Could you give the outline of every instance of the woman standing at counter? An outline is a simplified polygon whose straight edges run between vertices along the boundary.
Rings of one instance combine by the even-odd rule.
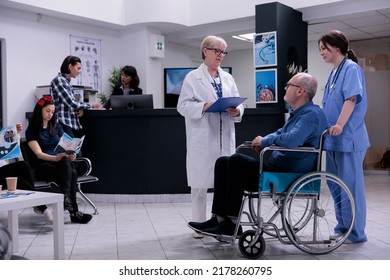
[[[238,97],[239,93],[237,87],[233,78],[230,74],[223,71],[220,66],[226,52],[227,44],[224,39],[214,36],[207,36],[203,41],[200,48],[203,62],[199,67],[186,75],[178,101],[177,109],[180,114],[185,117],[187,145],[187,176],[188,184],[191,188],[192,214],[192,221],[199,222],[206,220],[206,211],[207,189],[214,187],[214,168],[215,162],[219,157],[232,155],[235,151],[235,122],[240,122],[244,111],[242,104],[235,108],[229,108],[224,112],[218,113],[205,111],[220,97]],[[202,236],[194,232],[193,238],[201,238]]]

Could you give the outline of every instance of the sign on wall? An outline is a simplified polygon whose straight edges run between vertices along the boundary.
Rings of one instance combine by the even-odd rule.
[[[98,92],[102,92],[101,66],[101,40],[75,36],[70,35],[70,42],[71,54],[80,58],[82,63],[82,68],[81,72],[76,79],[76,85],[85,86],[91,87]]]

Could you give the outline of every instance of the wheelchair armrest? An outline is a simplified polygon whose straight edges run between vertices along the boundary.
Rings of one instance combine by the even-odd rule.
[[[92,170],[92,164],[90,160],[91,159],[89,159],[85,157],[79,157],[74,160],[75,163],[79,163],[83,164],[86,169],[86,170],[82,175],[82,176],[86,176],[90,174]]]
[[[236,152],[242,149],[250,149],[252,148],[251,144],[252,146],[252,141],[244,141],[243,143],[239,145],[236,149]]]
[[[275,145],[271,145],[262,149],[259,156],[260,162],[260,170],[261,172],[263,167],[264,161],[264,156],[267,151],[279,151],[294,152],[313,153],[317,153],[320,157],[321,151],[322,150],[314,147],[306,147],[288,148],[284,147]]]
[[[319,150],[314,147],[306,147],[288,148],[284,147],[275,145],[272,145],[268,147],[263,149],[263,150],[268,148],[268,150],[288,151],[295,152],[318,152]]]

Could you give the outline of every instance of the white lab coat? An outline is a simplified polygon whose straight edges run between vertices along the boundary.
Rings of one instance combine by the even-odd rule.
[[[186,75],[179,98],[177,108],[178,112],[185,117],[186,133],[187,155],[186,161],[187,167],[187,178],[189,187],[202,188],[213,188],[214,184],[214,170],[215,162],[219,157],[232,155],[235,151],[236,146],[235,139],[235,129],[234,122],[240,122],[244,111],[243,105],[239,105],[240,111],[240,116],[236,117],[231,117],[227,112],[219,113],[201,113],[205,103],[217,100],[218,96],[211,82],[211,77],[208,72],[206,64],[202,64],[197,68]],[[222,96],[229,97],[239,96],[238,89],[232,76],[219,68],[219,76],[222,82]]]

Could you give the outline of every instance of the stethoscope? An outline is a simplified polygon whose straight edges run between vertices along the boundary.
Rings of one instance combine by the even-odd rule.
[[[328,92],[330,92],[335,88],[337,80],[343,67],[345,63],[347,58],[345,57],[340,64],[337,69],[334,75],[333,76],[332,82],[331,82],[329,87],[329,83],[330,79],[331,80],[333,70],[330,74],[326,85],[326,88],[328,88]]]

